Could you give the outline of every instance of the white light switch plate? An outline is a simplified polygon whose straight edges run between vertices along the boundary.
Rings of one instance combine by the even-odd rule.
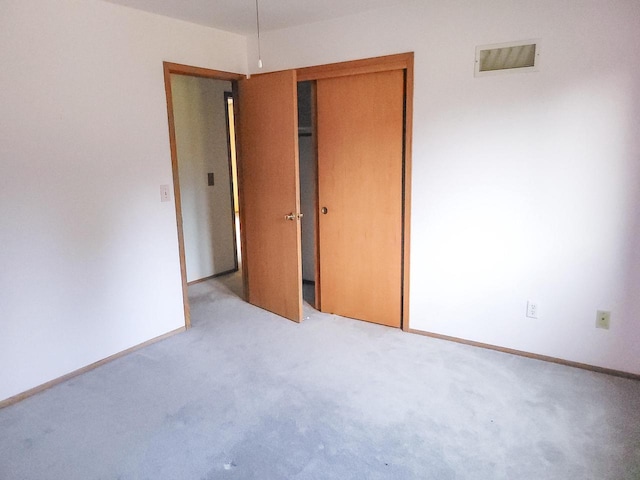
[[[161,202],[166,202],[170,201],[171,197],[170,193],[170,189],[169,185],[160,185],[160,192]]]

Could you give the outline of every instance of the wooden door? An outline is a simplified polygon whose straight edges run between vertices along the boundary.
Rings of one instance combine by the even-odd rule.
[[[300,239],[297,116],[297,84],[295,71],[281,72],[254,76],[246,80],[240,80],[238,86],[239,155],[238,164],[240,185],[242,256],[246,298],[248,302],[287,318],[299,322],[302,318],[302,297],[301,246]],[[286,215],[293,215],[292,219],[285,219]]]
[[[402,306],[403,175],[404,123],[404,70],[389,71],[317,80],[318,190],[319,209],[320,311],[396,327],[401,326]]]

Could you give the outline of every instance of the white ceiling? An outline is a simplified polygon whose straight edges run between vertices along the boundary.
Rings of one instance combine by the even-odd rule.
[[[114,3],[170,17],[245,35],[256,33],[256,0],[106,0]],[[275,30],[349,15],[379,8],[407,2],[409,0],[259,0],[261,31]]]

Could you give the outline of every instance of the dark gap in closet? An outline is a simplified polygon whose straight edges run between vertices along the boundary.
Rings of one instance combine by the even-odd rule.
[[[298,133],[299,155],[300,205],[300,210],[304,215],[301,222],[302,261],[303,299],[311,305],[315,307],[315,296],[316,256],[315,251],[316,231],[316,200],[317,174],[315,144],[315,135],[313,117],[313,82],[298,82]]]

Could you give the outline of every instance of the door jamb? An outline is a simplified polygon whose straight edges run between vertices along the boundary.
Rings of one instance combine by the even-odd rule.
[[[409,321],[410,241],[412,146],[414,74],[414,52],[377,57],[367,59],[343,62],[297,69],[298,82],[345,76],[394,70],[403,70],[405,74],[405,107],[404,130],[403,213],[402,274],[402,302],[401,327],[403,331],[410,331]],[[321,294],[318,290],[319,280],[319,264],[316,260],[316,303]],[[316,227],[316,249],[318,242],[318,231]]]
[[[234,84],[234,95],[235,93],[235,82],[245,75],[168,62],[163,62],[165,89],[167,108],[172,170],[177,227],[179,256],[182,286],[183,304],[185,319],[185,326],[188,330],[191,326],[190,310],[188,296],[183,226],[179,180],[177,152],[171,80],[170,74],[174,74],[230,81]]]

